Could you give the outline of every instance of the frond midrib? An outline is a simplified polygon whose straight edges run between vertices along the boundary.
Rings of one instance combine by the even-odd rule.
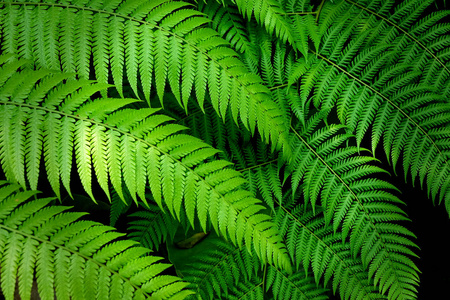
[[[287,82],[286,84],[282,84],[270,87],[269,90],[272,90],[270,91],[285,87],[289,86],[289,85]]]
[[[252,166],[242,169],[235,169],[238,171],[242,173],[242,172],[247,171],[258,168],[262,167],[266,165],[274,163],[278,161],[278,159],[273,159],[262,163],[256,164]]]
[[[111,273],[118,276],[123,280],[133,287],[137,290],[140,290],[143,294],[147,296],[147,299],[152,299],[152,297],[139,286],[132,283],[130,279],[122,276],[118,271],[114,271],[105,264],[102,264],[98,262],[91,257],[71,249],[65,246],[60,244],[54,243],[48,240],[40,238],[32,234],[29,234],[25,232],[0,224],[0,228],[2,228],[10,232],[14,232],[15,233],[35,240],[42,244],[45,243],[53,246],[67,251],[73,254],[81,257],[86,260],[90,261],[97,265],[101,268],[103,268],[107,270]]]
[[[248,294],[255,290],[260,286],[263,284],[263,280],[262,282],[256,285],[254,285],[252,289],[250,289],[239,297],[238,300],[243,299],[248,299],[246,298],[247,294]]]

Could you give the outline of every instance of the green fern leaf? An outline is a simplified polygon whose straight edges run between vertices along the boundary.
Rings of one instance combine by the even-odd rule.
[[[203,229],[211,222],[217,232],[221,232],[235,244],[243,247],[244,241],[249,251],[256,236],[264,236],[266,240],[261,244],[254,244],[261,259],[273,263],[281,268],[290,269],[290,263],[284,247],[268,217],[261,212],[265,209],[259,201],[241,187],[246,182],[240,173],[227,166],[227,162],[218,165],[213,162],[205,162],[218,151],[195,138],[178,132],[186,127],[166,122],[169,118],[155,114],[156,109],[147,109],[135,114],[132,120],[128,116],[136,109],[117,109],[128,104],[133,100],[116,100],[114,107],[105,108],[102,104],[109,100],[100,99],[87,101],[88,97],[104,86],[89,82],[81,82],[81,87],[70,95],[62,94],[56,99],[51,101],[52,106],[48,108],[45,97],[39,104],[33,105],[16,101],[0,91],[2,104],[0,111],[1,115],[12,114],[8,121],[23,118],[20,123],[7,123],[12,132],[4,130],[0,136],[0,151],[2,168],[12,173],[4,172],[13,180],[20,181],[25,174],[24,157],[28,157],[29,148],[25,148],[25,141],[30,133],[25,131],[24,124],[31,121],[30,115],[33,110],[39,111],[45,116],[40,123],[34,124],[33,129],[44,125],[46,116],[53,116],[57,120],[61,120],[60,137],[57,145],[44,145],[44,148],[56,147],[60,164],[48,168],[52,171],[56,168],[65,187],[70,191],[70,173],[74,149],[76,166],[84,189],[93,198],[91,189],[93,176],[99,168],[92,168],[94,152],[92,140],[105,140],[102,144],[106,158],[101,163],[106,161],[108,174],[112,185],[120,197],[124,200],[123,189],[126,188],[136,200],[137,186],[136,150],[139,143],[142,151],[147,157],[147,174],[145,169],[139,168],[141,182],[138,186],[149,184],[156,201],[162,210],[164,204],[174,216],[180,217],[181,209],[185,207],[195,208],[197,214],[190,208],[188,218],[193,219],[192,213],[197,216]],[[194,198],[186,198],[185,184],[188,173],[191,178],[190,194]],[[65,84],[59,83],[52,91],[56,93],[64,91]],[[10,151],[14,151],[21,159],[5,156]],[[14,73],[19,77],[33,71],[32,70]],[[99,134],[99,129],[103,129],[99,137],[92,139],[93,132]],[[4,86],[17,77],[11,76]],[[92,127],[100,125],[95,132]],[[103,167],[101,176],[105,176]],[[103,178],[102,185],[107,183]],[[212,168],[208,166],[220,166]],[[220,208],[220,219],[218,214]]]
[[[133,200],[129,194],[130,193],[126,190],[124,194],[125,200],[121,199],[119,195],[116,193],[114,189],[113,188],[111,192],[112,196],[111,198],[110,219],[110,226],[114,226],[121,216],[125,214],[129,209],[133,202]],[[151,249],[152,248],[147,245],[141,243],[143,246]]]
[[[151,205],[144,210],[134,213],[129,216],[135,219],[127,224],[129,224],[128,228],[130,232],[128,236],[129,238],[137,241],[149,249],[154,249],[158,250],[163,241],[172,241],[179,226],[179,222],[168,214],[165,214],[157,205]]]
[[[448,98],[449,94],[447,88],[450,76],[450,69],[448,66],[448,60],[443,49],[448,48],[443,44],[448,43],[448,39],[444,35],[449,31],[449,25],[440,21],[444,20],[450,12],[443,10],[424,15],[423,13],[426,9],[434,1],[406,1],[401,5],[394,6],[392,2],[384,4],[385,8],[380,8],[381,3],[369,3],[366,1],[354,1],[348,0],[345,6],[352,5],[366,15],[375,16],[378,20],[373,19],[365,25],[367,29],[373,29],[377,30],[376,43],[390,43],[396,39],[395,44],[395,50],[403,55],[409,63],[413,64],[415,69],[421,71],[423,83],[434,86],[436,91]],[[390,8],[393,13],[388,10]]]
[[[234,0],[237,6],[242,15],[249,19],[254,16],[258,23],[264,25],[268,33],[272,34],[273,33],[284,42],[288,41],[291,45],[295,45],[295,41],[292,30],[290,25],[284,17],[285,13],[286,14],[280,4],[276,1],[268,0],[250,1]]]
[[[191,287],[201,299],[263,299],[271,295],[274,299],[313,299],[318,300],[327,299],[326,290],[315,285],[313,278],[308,276],[301,270],[292,275],[281,272],[266,265],[263,270],[253,256],[234,247],[217,236],[211,233],[191,249],[178,249],[173,246],[168,246],[169,256],[183,278],[191,282]],[[180,233],[176,236],[185,236]]]
[[[368,268],[370,276],[379,287],[382,294],[388,290],[390,295],[404,295],[398,297],[404,297],[415,294],[418,281],[417,268],[409,256],[416,255],[408,248],[417,246],[410,240],[413,236],[409,231],[395,223],[400,221],[409,220],[398,206],[402,202],[388,191],[396,188],[390,184],[374,177],[376,173],[386,172],[380,168],[369,164],[374,158],[359,156],[353,156],[360,150],[355,147],[348,147],[339,149],[341,144],[349,140],[349,136],[339,135],[340,126],[331,126],[320,130],[316,130],[309,138],[296,133],[297,141],[293,148],[297,149],[295,162],[289,168],[292,180],[292,187],[301,189],[306,201],[314,207],[320,198],[323,209],[326,225],[331,224],[335,232],[342,227],[342,240],[349,238],[351,252],[354,257],[361,252],[363,267]],[[378,218],[378,208],[387,213],[385,218]],[[374,270],[380,268],[383,264],[383,271],[374,276]],[[303,184],[299,185],[301,179]],[[399,247],[395,246],[397,242]]]
[[[0,226],[0,246],[2,250],[1,265],[1,289],[6,299],[13,299],[17,281],[21,298],[29,298],[33,281],[33,273],[35,269],[39,295],[44,299],[53,299],[55,294],[57,298],[92,299],[100,295],[108,297],[122,295],[121,299],[134,299],[141,296],[145,298],[158,297],[163,300],[174,296],[181,299],[193,293],[185,288],[188,284],[173,276],[159,274],[170,265],[158,263],[162,258],[149,255],[149,251],[132,242],[118,239],[122,234],[115,232],[112,228],[93,222],[77,221],[81,214],[66,212],[67,207],[49,205],[53,198],[29,200],[36,192],[20,192],[17,185],[3,185],[0,189],[0,199],[2,216]],[[109,285],[108,281],[113,281],[115,285]]]
[[[287,246],[296,263],[297,267],[301,267],[307,272],[312,269],[313,274],[317,284],[323,280],[325,286],[331,283],[333,288],[333,293],[339,292],[342,298],[347,299],[386,299],[383,295],[379,293],[374,285],[373,280],[369,280],[367,273],[360,259],[351,255],[349,242],[344,241],[341,232],[335,232],[331,227],[325,224],[325,219],[320,209],[316,208],[315,211],[302,205],[298,205],[293,209],[293,201],[286,201],[286,204],[278,209],[275,219],[279,225],[280,231],[284,233],[286,237]]]
[[[236,52],[213,30],[204,27],[210,21],[200,13],[190,9],[188,3],[177,1],[145,2],[139,5],[133,0],[126,0],[101,4],[96,3],[75,5],[69,4],[14,2],[4,2],[1,7],[3,14],[1,19],[2,39],[16,39],[20,42],[6,40],[2,45],[2,51],[22,54],[21,48],[28,43],[27,37],[40,43],[32,44],[31,59],[37,54],[36,64],[41,67],[59,69],[60,64],[63,72],[77,72],[81,78],[89,79],[89,65],[91,56],[94,64],[95,75],[100,82],[106,83],[110,74],[120,96],[123,97],[124,71],[134,93],[139,96],[137,77],[142,80],[143,93],[149,103],[151,84],[154,77],[156,91],[162,104],[167,81],[181,105],[185,107],[194,84],[198,103],[202,107],[207,85],[212,92],[211,97],[217,113],[224,117],[234,87],[241,90],[241,104],[232,110],[235,119],[240,118],[244,125],[253,132],[257,128],[267,142],[271,141],[274,148],[283,148],[289,153],[285,124],[280,109],[271,101],[269,92],[258,77],[246,71]],[[19,23],[31,7],[34,9],[28,13],[33,16],[27,20],[32,28],[46,28],[43,18],[51,19],[51,26],[45,31],[37,30],[30,35],[18,29],[25,27],[22,23],[15,27],[6,27],[12,23]],[[68,24],[66,19],[72,19],[74,25]],[[98,33],[99,27],[107,31]],[[219,75],[215,79],[207,74]],[[186,76],[185,73],[191,73],[195,76]],[[61,56],[61,63],[56,59]],[[109,57],[110,69],[107,62]]]
[[[417,247],[410,240],[413,236],[410,232],[394,223],[407,219],[404,212],[397,206],[401,201],[388,192],[395,189],[391,184],[374,178],[375,174],[385,171],[371,164],[374,158],[355,155],[362,150],[348,145],[351,135],[339,133],[345,128],[341,125],[323,125],[331,110],[340,97],[339,93],[346,85],[346,79],[330,67],[325,69],[322,61],[313,58],[318,63],[308,61],[314,73],[302,72],[300,88],[303,84],[311,86],[303,89],[309,93],[314,90],[312,101],[322,110],[309,116],[307,109],[309,102],[308,97],[299,97],[292,99],[278,98],[289,103],[281,106],[299,106],[297,116],[300,122],[294,119],[292,123],[297,125],[290,127],[294,134],[292,141],[293,160],[287,164],[286,175],[290,175],[292,191],[295,196],[297,191],[302,193],[306,203],[314,207],[320,202],[323,208],[326,225],[332,227],[334,232],[340,232],[342,240],[349,240],[351,255],[355,256],[362,254],[361,271],[367,270],[382,294],[389,290],[390,295],[404,294],[406,298],[415,294],[418,281],[417,268],[409,257],[415,255],[408,247]],[[343,61],[348,61],[347,55],[355,55],[365,37],[349,44],[347,49],[340,54]],[[285,82],[273,87],[287,95],[292,88]],[[390,246],[395,239],[391,234],[394,227],[402,233],[398,235],[399,247]],[[323,270],[315,274],[317,282],[325,270],[322,264],[312,265],[314,271]],[[378,277],[374,276],[373,270],[380,266],[382,260],[386,268],[392,271],[377,272]],[[329,48],[332,56],[337,55],[334,48],[330,47],[331,42],[325,39],[323,43],[324,50]],[[379,219],[376,206],[385,212],[389,212],[389,217]],[[321,257],[324,248],[320,246],[309,254]],[[350,31],[339,35],[333,31],[339,41],[347,39]],[[314,77],[319,77],[320,85],[314,82]],[[281,64],[288,66],[292,63],[287,60]],[[309,68],[303,59],[304,69]],[[380,49],[376,48],[372,51],[380,53]],[[340,292],[344,294],[350,290],[345,289]],[[391,252],[396,261],[390,259]],[[294,238],[292,245],[298,243]],[[325,257],[317,262],[326,261]],[[389,274],[398,274],[396,278]],[[299,244],[309,244],[305,241]],[[360,286],[367,286],[366,282]],[[361,55],[368,56],[367,52]],[[331,255],[325,252],[325,256]]]
[[[221,6],[218,2],[210,1],[212,2],[199,2],[199,10],[208,15],[209,19],[213,20],[211,26],[225,39],[238,51],[244,53],[252,50],[247,34],[245,26],[242,22],[238,9],[232,5]]]
[[[319,91],[312,97],[316,107],[327,109],[336,105],[340,121],[348,126],[355,134],[359,145],[371,128],[372,148],[374,152],[382,139],[385,152],[395,168],[402,154],[405,176],[410,173],[414,181],[417,176],[423,186],[426,180],[430,198],[448,203],[448,180],[444,179],[449,171],[449,161],[444,149],[447,147],[440,141],[442,134],[437,137],[427,132],[439,131],[448,125],[448,102],[440,92],[436,92],[433,87],[424,81],[422,71],[417,71],[415,62],[409,56],[399,57],[398,53],[407,51],[407,48],[402,48],[403,39],[393,44],[391,51],[383,51],[387,42],[392,43],[388,32],[383,32],[383,40],[375,39],[369,29],[353,39],[353,35],[358,29],[358,20],[354,20],[344,29],[338,25],[325,35],[325,42],[314,63],[320,71],[306,75],[314,77]],[[411,10],[419,14],[424,7],[420,6]],[[399,8],[400,15],[406,15],[407,9]],[[435,63],[437,56],[427,63]],[[419,51],[429,51],[426,46]],[[359,4],[356,9],[362,9]]]
[[[239,127],[236,126],[229,115],[225,120],[224,124],[218,115],[214,115],[214,111],[211,107],[206,110],[206,115],[201,114],[200,112],[189,115],[182,119],[184,125],[190,128],[192,135],[206,140],[213,146],[221,150],[220,154],[230,153],[222,158],[235,162],[237,168],[243,175],[247,182],[247,188],[257,195],[261,195],[262,200],[272,209],[274,209],[274,198],[281,202],[282,200],[282,187],[277,166],[278,159],[271,153],[269,148],[260,140],[255,141],[256,146],[249,142],[243,144],[242,140],[251,140],[251,135],[247,132],[241,132]],[[208,140],[209,131],[214,131],[218,132],[215,139]],[[235,130],[236,134],[232,134]]]

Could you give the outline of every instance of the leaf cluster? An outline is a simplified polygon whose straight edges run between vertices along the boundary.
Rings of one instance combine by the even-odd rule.
[[[402,173],[405,180],[418,181],[434,203],[443,203],[450,214],[450,47],[448,11],[434,9],[432,0],[377,1],[365,0],[224,0],[220,1],[132,0],[58,0],[26,1],[0,1],[0,174],[5,179],[0,186],[0,287],[6,299],[30,299],[34,284],[41,299],[289,299],[327,299],[332,293],[343,299],[416,299],[420,283],[415,236],[408,228],[405,201],[386,175]],[[81,193],[107,210],[110,226],[91,221],[84,213],[68,211],[67,198],[80,202]],[[389,164],[380,164],[383,151]],[[46,191],[44,197],[37,197],[38,189]]]

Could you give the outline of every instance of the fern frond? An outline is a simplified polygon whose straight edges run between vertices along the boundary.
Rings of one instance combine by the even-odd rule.
[[[338,109],[338,116],[342,123],[347,125],[351,131],[355,132],[358,145],[371,128],[373,152],[382,138],[385,151],[395,167],[402,155],[405,176],[410,173],[414,179],[418,176],[422,185],[426,182],[430,197],[434,200],[444,201],[449,211],[450,200],[448,191],[450,166],[447,141],[449,135],[442,135],[443,128],[448,127],[450,106],[444,96],[434,92],[434,88],[421,80],[421,72],[416,71],[409,58],[398,58],[396,51],[384,51],[385,43],[373,45],[370,36],[370,30],[354,39],[349,34],[357,28],[357,22],[353,22],[344,30],[338,27],[330,29],[326,36],[323,50],[318,53],[314,63],[314,71],[302,76],[300,80],[306,83],[314,81],[315,92],[311,99],[317,108],[329,109],[336,105]],[[441,132],[437,137],[433,132]],[[331,45],[342,45],[343,48],[337,47]]]
[[[238,51],[242,53],[247,52],[252,50],[243,20],[237,8],[232,5],[226,5],[224,6],[217,2],[213,1],[207,2],[198,2],[199,10],[207,15],[211,21],[211,26]]]
[[[395,50],[413,64],[416,69],[422,72],[422,79],[424,83],[434,86],[436,91],[443,94],[447,99],[450,95],[444,87],[449,85],[450,71],[449,58],[445,56],[445,51],[440,51],[448,47],[449,43],[448,34],[450,27],[448,23],[441,22],[449,15],[450,11],[439,11],[423,16],[423,13],[434,1],[420,1],[414,0],[404,1],[402,5],[382,4],[385,6],[395,6],[389,11],[385,9],[380,9],[382,3],[346,0],[348,4],[362,11],[357,17],[361,19],[369,16],[369,20],[365,26],[378,34],[374,38],[378,44],[383,43],[395,43]]]
[[[312,299],[319,300],[328,298],[326,294],[327,290],[316,285],[313,278],[307,275],[302,270],[296,271],[292,276],[265,265],[263,270],[253,256],[232,246],[215,235],[211,234],[191,250],[181,250],[174,247],[169,247],[169,256],[183,278],[192,283],[191,287],[203,299],[263,299],[268,296],[274,299]]]
[[[254,281],[246,282],[240,282],[235,286],[237,287],[233,287],[231,292],[228,296],[228,299],[233,300],[264,300],[264,292],[263,288],[262,283],[257,281],[258,280],[252,280]]]
[[[295,37],[289,23],[285,17],[286,13],[278,1],[268,0],[255,0],[251,1],[245,0],[232,0],[236,5],[242,15],[249,19],[250,19],[254,16],[256,20],[260,25],[264,26],[269,34],[274,34],[284,42],[288,42],[295,47],[296,44]]]
[[[313,210],[310,206],[298,205],[293,207],[291,200],[291,204],[286,204],[278,209],[275,218],[281,232],[285,235],[288,249],[294,260],[298,268],[302,266],[306,273],[311,270],[317,283],[323,281],[323,285],[326,286],[331,283],[334,294],[338,291],[342,299],[386,299],[383,295],[379,293],[374,285],[373,280],[369,280],[366,270],[360,258],[352,255],[350,244],[343,239],[341,231],[334,231],[332,227],[325,224],[325,219],[320,208]]]
[[[57,299],[94,299],[98,297],[118,297],[122,299],[151,298],[167,299],[172,297],[183,299],[194,292],[184,288],[189,284],[174,276],[160,274],[171,265],[158,262],[163,258],[150,255],[150,250],[141,247],[135,242],[119,239],[123,234],[116,232],[113,228],[94,222],[78,220],[84,213],[67,212],[68,207],[49,205],[54,198],[30,199],[38,193],[31,191],[20,191],[18,185],[11,184],[0,187],[0,231],[1,265],[1,288],[5,299],[13,299],[17,280],[19,288],[19,294],[22,299],[29,299],[33,281],[33,273],[36,272],[36,276],[38,291],[42,299],[53,299],[56,295]]]
[[[298,188],[304,196],[306,203],[310,203],[314,207],[320,198],[326,224],[331,224],[335,233],[341,228],[341,240],[349,239],[350,250],[353,258],[360,253],[363,267],[368,270],[369,278],[373,279],[382,294],[388,292],[390,298],[414,297],[417,291],[416,287],[419,281],[417,268],[410,257],[415,255],[411,248],[418,247],[410,240],[415,236],[397,222],[409,220],[399,206],[402,202],[391,193],[396,188],[390,184],[376,177],[385,170],[371,164],[376,159],[369,157],[355,155],[361,150],[353,146],[342,147],[343,143],[348,142],[350,136],[345,134],[338,134],[343,127],[331,125],[314,131],[312,135],[303,135],[293,128],[296,137],[293,141],[293,149],[296,149],[294,162],[288,167],[294,191]],[[304,130],[309,131],[308,126],[316,127],[322,117],[311,118]],[[384,211],[383,216],[379,215],[379,211]]]
[[[88,100],[92,94],[106,87],[105,85],[88,81],[69,80],[66,84],[60,82],[33,104],[22,98],[10,97],[16,82],[22,82],[26,79],[39,88],[38,80],[41,72],[28,69],[21,72],[15,72],[15,62],[0,66],[0,73],[5,75],[5,83],[0,91],[0,114],[1,118],[0,149],[1,165],[9,179],[25,184],[25,173],[24,158],[29,157],[30,148],[24,147],[31,133],[25,130],[25,125],[34,122],[30,128],[42,128],[48,120],[60,122],[59,131],[51,133],[56,136],[57,143],[53,145],[44,145],[44,149],[57,148],[52,151],[59,158],[57,166],[53,166],[47,152],[43,154],[48,175],[59,176],[50,180],[57,183],[61,179],[70,191],[70,172],[74,150],[77,170],[84,188],[92,199],[91,182],[97,171],[92,165],[103,163],[108,166],[107,171],[113,187],[123,200],[123,188],[127,188],[134,200],[137,193],[143,191],[136,186],[145,186],[148,182],[153,195],[160,208],[167,207],[172,216],[180,218],[180,210],[184,210],[191,225],[197,217],[204,232],[211,223],[216,231],[240,247],[245,244],[250,251],[253,241],[259,241],[253,245],[261,259],[282,268],[290,269],[290,262],[285,249],[268,215],[263,213],[264,205],[249,192],[241,187],[245,180],[241,174],[230,167],[230,163],[222,160],[208,161],[218,151],[190,135],[178,133],[186,127],[169,122],[169,117],[156,114],[157,109],[146,108],[139,110],[123,107],[136,100],[104,99]],[[137,154],[144,154],[139,159],[147,168],[136,168]],[[97,134],[102,143],[92,144],[92,134]],[[103,147],[104,156],[96,156],[100,151],[92,149],[97,145]],[[35,110],[44,116],[40,119],[30,118]],[[29,179],[34,174],[27,170],[26,175]],[[145,202],[145,196],[140,193],[139,197]],[[100,127],[96,132],[91,129],[96,126]],[[63,76],[56,73],[48,76]],[[49,139],[42,137],[45,144]],[[46,130],[39,133],[46,134]]]
[[[256,277],[260,269],[260,263],[256,261],[254,256],[233,246],[214,234],[209,234],[208,237],[195,246],[192,250],[186,249],[178,249],[173,246],[169,247],[169,254],[179,273],[185,280],[191,283],[190,288],[203,299],[228,299],[228,296],[232,289],[237,287],[238,283],[244,283],[249,282]]]
[[[129,209],[133,202],[133,200],[130,195],[128,191],[125,191],[124,195],[124,199],[121,199],[120,197],[114,189],[112,189],[111,194],[112,194],[110,202],[111,202],[110,211],[110,226],[115,226],[116,223],[120,217],[126,213]],[[152,248],[147,246],[142,243],[141,243],[145,247],[150,249]]]
[[[260,195],[265,204],[274,210],[274,199],[282,202],[282,186],[277,165],[279,160],[260,139],[253,139],[248,131],[244,131],[243,126],[236,126],[229,116],[223,121],[215,114],[211,107],[206,109],[206,114],[194,113],[182,119],[182,124],[190,128],[191,135],[201,138],[222,152],[218,153],[222,158],[233,162],[246,180],[246,187],[256,195]],[[211,138],[214,132],[215,139]]]
[[[416,247],[412,241],[413,235],[397,223],[407,219],[406,215],[398,206],[402,202],[391,193],[397,189],[390,184],[378,178],[384,170],[374,165],[375,158],[358,155],[363,149],[351,146],[351,135],[342,133],[345,128],[341,125],[327,125],[326,120],[338,100],[342,95],[341,91],[348,85],[346,79],[319,59],[313,58],[306,62],[303,58],[298,61],[304,64],[299,83],[293,81],[304,94],[276,98],[281,102],[288,102],[280,105],[290,107],[297,119],[292,118],[291,130],[294,134],[292,139],[293,159],[286,167],[287,173],[290,177],[293,194],[297,191],[302,193],[306,202],[314,207],[320,202],[323,208],[325,221],[335,232],[340,231],[344,242],[348,239],[352,256],[361,255],[362,263],[361,270],[366,270],[382,294],[386,294],[393,298],[414,297],[418,283],[418,270],[411,258],[414,254],[410,248]],[[353,61],[346,56],[355,56],[364,40],[364,38],[350,42],[342,53],[336,53],[330,40],[324,39],[322,47],[342,61]],[[361,53],[361,60],[356,60],[352,67],[359,68],[360,63],[383,52],[383,48]],[[273,88],[282,94],[289,95],[297,93],[288,81]],[[348,32],[343,34],[339,31],[330,31],[341,44],[352,35]],[[309,113],[311,91],[316,105],[321,110],[314,114]],[[291,54],[286,50],[284,67],[299,68],[298,64],[292,64],[292,59],[287,59]],[[379,216],[379,211],[389,212],[387,218]],[[384,267],[382,272],[373,273],[382,263]],[[349,292],[345,288],[341,294]],[[399,232],[397,236],[391,232]],[[263,39],[259,38],[256,43]]]
[[[180,223],[169,214],[165,213],[156,205],[151,204],[143,210],[128,215],[135,220],[128,222],[129,238],[138,242],[147,248],[158,250],[161,243],[165,241],[173,240]]]
[[[267,276],[267,286],[271,288],[273,294],[275,299],[298,299],[305,300],[309,299],[320,300],[328,299],[327,291],[328,290],[317,286],[312,277],[308,276],[302,271],[298,271],[291,275],[287,275],[274,269],[275,268],[268,267]]]
[[[307,59],[310,54],[309,51],[309,44],[311,41],[315,49],[318,49],[320,45],[323,33],[316,22],[322,10],[323,3],[316,7],[313,6],[312,3],[303,1],[289,1],[285,3],[286,15],[290,22],[292,30],[297,38],[298,49],[303,55]]]
[[[135,94],[140,95],[137,79],[140,78],[145,99],[150,103],[149,99],[153,80],[157,94],[163,104],[164,93],[167,82],[181,105],[185,108],[194,86],[198,103],[203,107],[205,92],[209,91],[217,113],[224,117],[229,107],[235,107],[231,111],[235,119],[240,118],[243,124],[252,132],[257,129],[267,142],[271,141],[275,149],[287,146],[287,127],[283,120],[282,112],[270,98],[269,92],[259,77],[246,71],[236,52],[212,29],[205,27],[209,20],[201,13],[191,9],[190,4],[179,1],[145,1],[139,4],[131,0],[108,2],[92,7],[88,4],[41,2],[11,2],[5,1],[0,3],[1,16],[2,48],[4,52],[19,53],[20,57],[34,60],[39,67],[59,69],[65,72],[77,72],[82,79],[89,79],[90,58],[93,60],[95,75],[98,81],[106,84],[110,73],[119,94],[123,97],[123,86],[126,78]],[[24,47],[31,47],[32,51],[18,50]],[[27,25],[37,30],[28,33]],[[240,98],[231,96],[238,91]],[[51,26],[47,26],[48,20]]]

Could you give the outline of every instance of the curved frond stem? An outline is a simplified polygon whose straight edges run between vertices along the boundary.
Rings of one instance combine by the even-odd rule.
[[[292,15],[311,15],[318,14],[318,12],[317,11],[313,11],[311,12],[303,12],[287,13],[283,14],[288,16]]]
[[[316,13],[316,21],[315,19],[316,23],[317,23],[319,19],[321,11],[322,11],[323,6],[325,2],[325,0],[322,0],[320,4]]]
[[[274,90],[281,88],[283,88],[289,86],[288,82],[287,84],[283,84],[275,86],[269,88],[271,91]]]
[[[263,291],[266,291],[267,277],[267,271],[268,267],[267,263],[265,263],[263,269],[263,274],[262,281]]]
[[[177,121],[174,122],[181,124],[188,119],[189,119],[195,116],[204,114],[204,112],[200,109],[193,113],[190,113],[181,118],[175,120]],[[212,104],[208,102],[208,103],[205,104],[204,109],[205,111],[209,109],[213,108]]]
[[[350,187],[342,178],[314,149],[295,129],[292,125],[290,128],[293,132],[302,142],[319,160],[322,164],[326,166],[329,171],[338,179],[353,196],[358,202],[361,208],[369,218],[371,220],[372,224],[373,222],[370,217],[363,205],[362,205],[360,200],[356,194]]]
[[[255,290],[262,285],[263,285],[263,281],[259,283],[254,285],[252,288],[253,289],[250,289],[244,293],[238,298],[236,299],[240,300],[243,299],[247,299],[247,294],[250,294]]]
[[[266,165],[271,164],[278,161],[278,159],[275,159],[262,163],[255,165],[252,166],[244,169],[237,169],[237,171],[242,172],[254,169],[259,168]]]
[[[393,26],[400,31],[406,35],[423,49],[440,65],[441,65],[444,70],[449,74],[450,74],[450,69],[446,66],[444,62],[437,57],[432,51],[406,30],[401,27],[394,22],[385,17],[370,9],[352,0],[344,0],[347,2],[381,19],[387,23]]]

